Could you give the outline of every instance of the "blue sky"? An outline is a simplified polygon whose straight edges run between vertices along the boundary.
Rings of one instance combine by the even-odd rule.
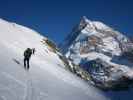
[[[132,35],[133,33],[133,1],[131,0],[0,0],[0,17],[6,20],[15,22],[19,24],[27,26],[33,29],[50,38],[56,42],[58,43],[62,42],[65,37],[69,34],[72,28],[75,24],[79,23],[81,17],[83,16],[87,16],[89,20],[94,20],[101,21],[110,26],[126,34],[127,35]]]

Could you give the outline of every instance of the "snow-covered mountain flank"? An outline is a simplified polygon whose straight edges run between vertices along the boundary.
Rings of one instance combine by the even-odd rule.
[[[66,56],[74,65],[79,66],[89,73],[89,76],[91,80],[92,84],[103,89],[123,89],[128,88],[132,85],[133,79],[133,68],[132,70],[133,64],[133,42],[127,37],[121,33],[98,21],[92,21],[88,20],[85,16],[81,19],[80,24],[79,24],[74,27],[72,31],[69,35],[64,41],[66,41],[62,44],[61,45],[61,49],[62,51]]]
[[[103,93],[90,85],[87,84],[82,80],[75,75],[66,70],[65,65],[62,59],[60,59],[59,55],[61,55],[58,51],[55,46],[50,40],[45,37],[42,36],[36,32],[30,29],[23,26],[8,22],[1,19],[0,20],[0,49],[1,47],[0,54],[0,100],[107,100]],[[30,67],[29,71],[26,71],[23,66],[23,53],[26,48],[36,48],[36,50],[35,55],[32,55],[30,62]],[[120,50],[116,53],[120,54]],[[84,32],[87,36],[85,29]],[[80,40],[78,39],[78,37],[76,41]],[[125,41],[127,41],[126,38]]]

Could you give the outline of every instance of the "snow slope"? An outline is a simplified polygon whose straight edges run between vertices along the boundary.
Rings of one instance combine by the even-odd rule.
[[[102,92],[87,84],[82,80],[78,78],[64,69],[65,66],[56,53],[52,52],[46,43],[45,45],[40,42],[44,37],[40,35],[36,32],[32,30],[14,23],[10,23],[1,19],[0,20],[0,49],[1,47],[0,54],[0,100],[107,100],[107,99],[103,94]],[[32,56],[30,64],[30,70],[28,71],[24,70],[23,65],[23,52],[27,47],[34,48],[36,48],[36,53]]]

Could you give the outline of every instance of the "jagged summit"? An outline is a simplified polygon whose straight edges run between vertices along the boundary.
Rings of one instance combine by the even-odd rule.
[[[111,30],[111,28],[103,23],[99,21],[93,21],[89,20],[86,16],[83,16],[81,19],[79,26],[79,29],[82,29],[86,27],[90,29],[91,30],[97,30],[95,29],[104,30]]]
[[[117,39],[115,38],[124,39],[126,42],[127,38],[128,37],[126,37],[120,33],[114,30],[103,23],[98,21],[92,21],[88,19],[86,18],[88,17],[83,16],[80,21],[80,23],[73,28],[72,31],[65,40],[66,41],[62,43],[61,46],[63,53],[66,53],[68,49],[69,48],[70,48],[73,43],[76,43],[76,41],[86,41],[84,40],[88,38],[86,37],[94,37],[95,35],[95,38],[101,38],[101,40],[106,37],[110,37],[109,36],[114,38]]]
[[[65,40],[65,41],[62,45],[62,50],[65,54],[71,58],[72,55],[78,55],[78,56],[83,54],[87,54],[93,51],[100,53],[109,54],[113,56],[114,55],[121,55],[122,52],[126,51],[132,47],[131,42],[128,38],[129,37],[124,36],[123,34],[119,32],[114,30],[101,22],[97,21],[92,21],[88,20],[84,15],[80,22],[78,26],[74,27],[74,31],[73,29],[72,31]]]
[[[83,16],[80,21],[79,27],[80,25],[81,27],[84,26],[84,28],[87,24],[91,24],[91,21],[89,19],[88,20],[86,16]]]
[[[83,16],[81,19],[80,23],[79,24],[79,30],[81,30],[87,27],[87,28],[92,29],[93,29],[94,31],[95,27],[92,22],[92,20],[91,22],[88,18],[87,20],[87,17]]]

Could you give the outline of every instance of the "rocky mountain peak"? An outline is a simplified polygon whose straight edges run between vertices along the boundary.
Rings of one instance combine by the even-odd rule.
[[[130,71],[130,66],[131,68],[133,64],[131,61],[133,58],[132,52],[133,50],[133,44],[128,37],[121,33],[113,29],[101,22],[97,21],[93,21],[86,19],[88,18],[84,16],[81,20],[79,26],[74,29],[77,31],[72,31],[70,35],[66,39],[62,49],[65,50],[66,57],[76,65],[78,65],[88,71],[93,80],[96,85],[98,85],[97,82],[99,83],[100,81],[100,86],[102,86],[106,85],[105,88],[108,85],[112,87],[114,87],[112,84],[117,84],[119,81],[119,79],[126,80],[122,78],[124,77],[123,76],[127,78],[128,79],[129,78],[133,79],[133,78],[132,74],[131,76],[124,73],[132,73],[132,71]],[[100,63],[99,60],[97,63],[97,59],[100,59]],[[120,71],[120,73],[116,72],[119,71]],[[130,57],[127,55],[131,55]],[[124,80],[123,84],[125,82]],[[111,84],[110,84],[109,82],[111,82]]]
[[[80,21],[79,28],[77,29],[81,30],[85,28],[91,30],[95,31],[94,30],[96,31],[97,30],[109,30],[107,31],[111,30],[111,28],[103,23],[99,21],[93,21],[89,20],[86,16],[83,16]]]

